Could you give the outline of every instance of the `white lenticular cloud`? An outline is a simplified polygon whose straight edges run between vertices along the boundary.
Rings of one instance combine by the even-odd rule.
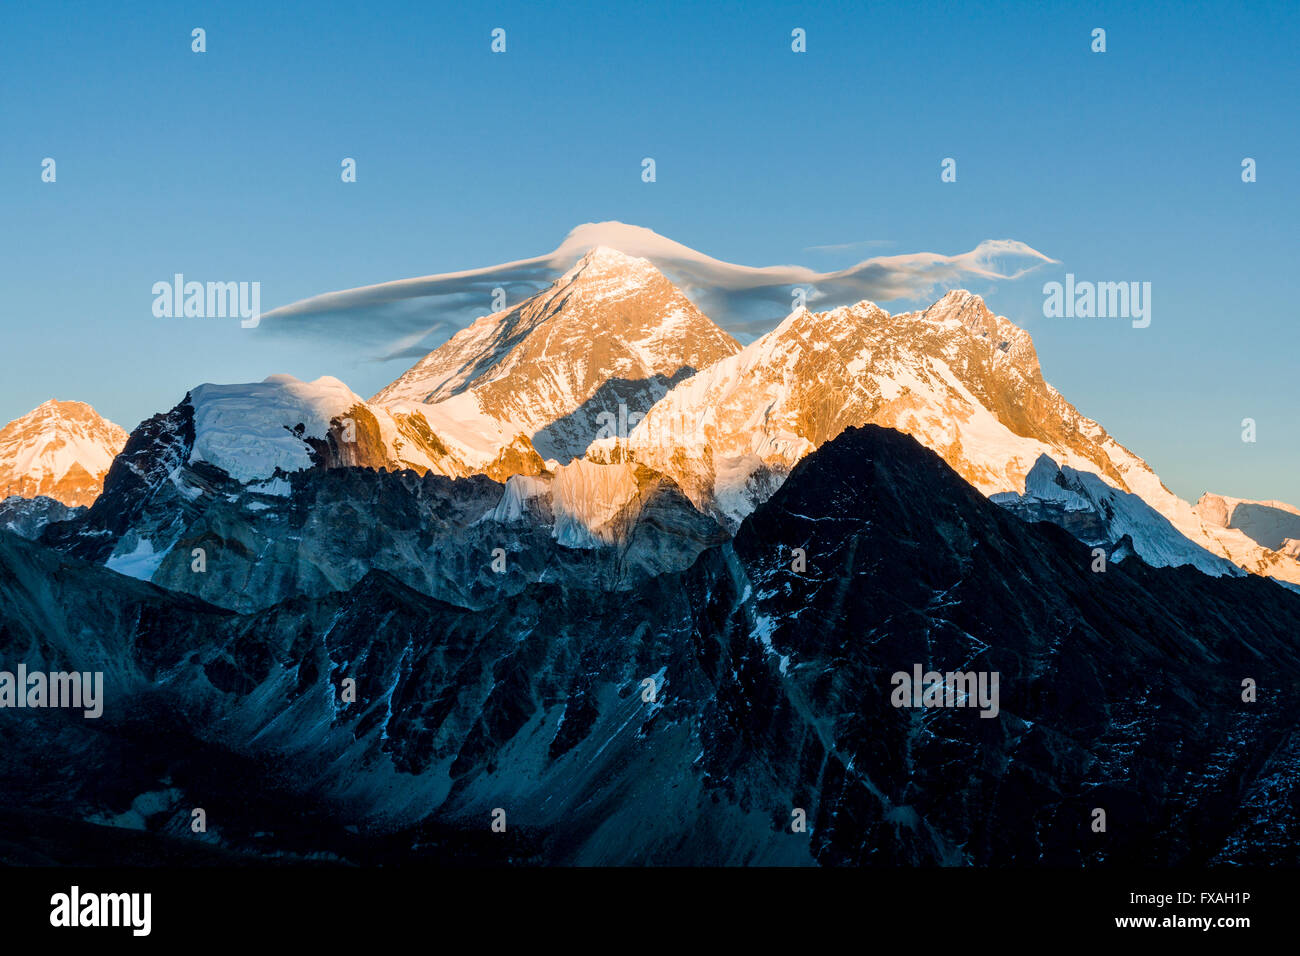
[[[514,304],[545,287],[591,249],[603,245],[652,262],[684,291],[714,321],[739,335],[756,334],[776,325],[790,310],[794,287],[803,288],[808,302],[825,308],[867,299],[877,302],[918,299],[974,280],[1015,280],[1038,266],[1057,262],[1022,242],[1008,239],[984,240],[970,251],[951,256],[926,252],[868,258],[845,269],[823,272],[799,265],[752,267],[718,260],[646,228],[612,221],[582,224],[571,231],[557,249],[545,255],[475,269],[404,279],[313,296],[272,310],[262,315],[263,326],[297,335],[345,335],[354,343],[360,338],[378,350],[382,361],[422,354],[458,328],[489,312],[494,290],[505,289],[507,303]]]

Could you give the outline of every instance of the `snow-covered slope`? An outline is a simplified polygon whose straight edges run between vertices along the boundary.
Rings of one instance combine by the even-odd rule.
[[[671,476],[695,502],[733,527],[774,490],[797,461],[851,425],[873,423],[909,433],[944,457],[950,466],[985,494],[1024,493],[1026,477],[1042,455],[1077,473],[1093,473],[1112,488],[1139,496],[1194,545],[1249,570],[1300,582],[1300,564],[1268,551],[1235,529],[1210,526],[1166,487],[1144,461],[1117,442],[1100,424],[1083,416],[1044,380],[1030,335],[1003,317],[992,314],[978,296],[956,289],[923,311],[891,315],[868,301],[818,314],[799,309],[755,343],[674,387],[632,431],[626,443],[604,439],[588,451],[593,460],[617,460],[625,455]],[[1169,555],[1148,536],[1153,563],[1168,563]]]
[[[1149,564],[1157,567],[1191,565],[1216,576],[1245,574],[1235,564],[1195,543],[1171,524],[1169,520],[1135,494],[1112,487],[1094,474],[1058,465],[1044,454],[1026,476],[1024,493],[1006,492],[992,495],[990,499],[1028,520],[1047,520],[1064,527],[1085,542],[1095,545],[1117,545],[1127,536],[1133,550]]]
[[[739,521],[753,506],[745,487],[766,472],[781,476],[802,457],[849,426],[871,422],[908,432],[944,456],[952,467],[986,494],[1023,489],[1025,476],[1042,454],[1079,469],[1102,472],[1119,488],[1125,485],[1114,459],[1125,461],[1125,454],[1098,424],[1084,418],[1043,380],[1030,336],[1003,318],[991,315],[978,296],[955,290],[923,312],[891,315],[869,302],[816,314],[801,308],[749,347],[675,387],[633,431],[628,442],[635,458],[678,477],[690,496]]]
[[[1143,470],[1128,468],[1124,474],[1132,489],[1164,516],[1189,539],[1252,573],[1268,576],[1300,586],[1300,562],[1295,553],[1265,547],[1239,528],[1221,526],[1199,513],[1196,507],[1175,495],[1162,485],[1152,471],[1143,464]]]
[[[193,389],[188,398],[193,407],[194,441],[187,460],[215,465],[242,483],[269,478],[278,470],[292,473],[320,464],[327,466],[357,466],[393,470],[405,468],[455,477],[471,473],[471,469],[442,443],[421,414],[370,406],[337,378],[326,376],[307,383],[288,375],[273,375],[259,383],[221,385],[205,384]],[[541,465],[534,454],[532,464],[521,461],[518,471],[534,471]]]
[[[80,402],[50,400],[0,429],[0,499],[14,494],[28,499],[43,495],[71,506],[90,505],[100,493],[104,477],[114,458],[126,442],[127,432],[98,415],[90,405]]]
[[[1217,527],[1237,529],[1262,546],[1275,551],[1294,551],[1300,540],[1300,508],[1277,500],[1255,501],[1206,493],[1196,502],[1195,511],[1202,520]]]
[[[434,430],[476,467],[522,433],[543,457],[563,462],[580,456],[599,434],[618,434],[621,424],[647,411],[673,383],[739,350],[738,343],[701,313],[651,262],[598,246],[548,289],[509,309],[480,318],[373,397],[372,404],[414,413],[419,405]]]
[[[203,384],[190,391],[194,412],[195,439],[189,460],[208,462],[221,468],[240,482],[270,477],[277,468],[293,472],[313,465],[306,438],[325,439],[333,420],[342,418],[363,400],[336,378],[323,377],[308,383],[287,375],[273,375],[259,383],[219,385]]]

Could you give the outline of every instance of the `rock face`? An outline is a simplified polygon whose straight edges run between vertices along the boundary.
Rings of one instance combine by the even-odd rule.
[[[90,722],[32,710],[1,710],[0,801],[42,820],[143,827],[158,842],[147,852],[314,855],[359,862],[402,860],[558,863],[996,864],[1295,864],[1300,742],[1299,596],[1259,577],[1221,577],[1127,560],[1094,574],[1090,549],[1053,524],[1027,524],[995,505],[909,436],[871,427],[847,430],[798,463],[782,486],[742,522],[733,540],[705,547],[690,566],[647,577],[616,593],[546,573],[480,607],[458,606],[418,592],[383,570],[370,570],[348,589],[291,598],[253,613],[234,614],[0,532],[0,653],[6,661],[106,671],[105,716]],[[999,673],[998,710],[894,707],[893,674],[914,668]],[[346,512],[319,500],[334,483],[397,496],[392,480],[420,485],[412,511],[438,510],[440,477],[323,470],[290,477],[323,482],[311,511],[341,536],[359,531]],[[527,520],[544,508],[524,477],[490,520]],[[481,838],[496,807],[507,809],[511,838],[496,843]],[[190,806],[205,806],[213,825],[201,841],[188,828]],[[68,859],[92,855],[102,826],[86,826]],[[0,855],[29,859],[21,832]],[[343,679],[355,679],[356,701],[340,698]],[[1243,679],[1257,683],[1257,700],[1242,701]],[[1107,812],[1106,832],[1092,831],[1096,808]],[[796,809],[806,813],[807,833],[791,829]],[[671,508],[656,525],[682,520]]]
[[[53,522],[72,520],[84,513],[85,507],[70,507],[52,498],[41,496],[30,498],[14,495],[0,501],[0,527],[32,541],[40,536],[45,526]]]
[[[740,349],[735,340],[709,320],[650,262],[598,246],[548,289],[512,308],[483,317],[424,358],[370,401],[399,410],[411,404],[436,406],[434,410],[422,409],[435,431],[459,446],[487,450],[522,432],[544,458],[565,462],[581,455],[596,437],[618,435],[620,425],[643,414],[675,383]]]
[[[824,862],[948,861],[1038,863],[1169,863],[1298,858],[1281,836],[1294,817],[1297,728],[1285,711],[1298,686],[1280,663],[1295,654],[1293,635],[1299,606],[1290,591],[1258,578],[1209,578],[1188,568],[1156,569],[1134,560],[1093,573],[1089,551],[1049,524],[1025,525],[996,508],[910,441],[870,427],[847,433],[798,466],[788,482],[742,526],[733,545],[753,590],[754,630],[771,640],[767,660],[779,659],[790,677],[785,693],[791,714],[844,701],[837,743],[841,800],[823,820],[830,830],[854,830],[854,837],[826,835]],[[1001,674],[1001,711],[997,720],[974,719],[964,710],[899,711],[884,703],[886,676],[919,663],[938,671],[984,668]],[[1242,702],[1242,681],[1258,669],[1275,691],[1267,708]],[[1105,809],[1111,822],[1104,836],[1083,825],[1095,807]],[[806,548],[809,574],[792,574],[788,557],[795,547]],[[1274,812],[1289,821],[1259,848],[1248,843],[1269,830]]]
[[[98,496],[109,466],[126,441],[127,432],[100,416],[86,403],[50,400],[0,429],[0,498],[17,495],[25,498],[48,497],[70,506],[90,505]]]
[[[167,413],[160,413],[143,422],[133,431],[105,477],[103,492],[90,509],[74,521],[53,523],[45,529],[41,537],[46,543],[85,560],[101,562],[111,555],[116,541],[141,518],[148,504],[176,471],[188,463],[195,441],[194,410],[188,397]]]

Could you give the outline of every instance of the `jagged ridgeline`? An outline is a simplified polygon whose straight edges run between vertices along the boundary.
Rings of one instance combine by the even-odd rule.
[[[450,598],[473,589],[477,573],[455,566],[455,580],[436,585],[421,553],[445,544],[453,550],[522,521],[569,549],[624,545],[640,530],[652,538],[601,579],[625,577],[626,565],[654,570],[690,563],[697,543],[730,532],[777,488],[800,459],[847,427],[875,422],[912,434],[992,500],[1032,520],[1052,520],[1111,555],[1135,554],[1153,566],[1192,565],[1211,575],[1262,574],[1300,587],[1300,519],[1292,506],[1207,495],[1194,506],[1172,494],[1147,464],[1082,415],[1045,381],[1030,336],[966,291],[952,291],[923,311],[892,315],[868,302],[816,314],[801,308],[745,349],[708,319],[651,262],[601,247],[586,254],[547,290],[474,322],[367,402],[333,377],[306,383],[282,374],[251,385],[198,385],[173,410],[140,425],[92,513],[78,516],[12,499],[13,529],[34,538],[50,520],[74,518],[51,530],[47,542],[128,573],[241,610],[299,593],[318,594],[354,583],[369,567],[384,567],[424,593]],[[359,468],[461,479],[480,475],[506,485],[500,491],[472,482],[444,497],[464,499],[432,513],[415,502],[413,520],[358,532],[341,523],[350,544],[325,547],[314,537],[334,534],[332,521],[308,521],[322,484],[310,472]],[[196,578],[188,571],[195,548],[221,548],[226,556],[218,577]],[[22,450],[40,447],[32,437],[16,446],[14,460],[38,460]],[[286,546],[286,528],[309,542],[298,551]],[[408,499],[414,484],[376,483]],[[717,532],[696,521],[682,498],[718,526]],[[673,521],[640,520],[644,509]],[[271,549],[277,561],[251,561]]]

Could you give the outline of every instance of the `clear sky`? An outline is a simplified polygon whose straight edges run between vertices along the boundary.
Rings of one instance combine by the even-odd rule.
[[[52,397],[83,400],[128,429],[202,382],[258,381],[273,372],[337,376],[366,396],[399,374],[411,360],[380,364],[344,340],[264,334],[224,319],[155,319],[151,285],[180,271],[195,279],[260,281],[263,310],[336,289],[498,263],[552,251],[578,223],[613,219],[644,226],[717,258],[754,266],[795,263],[827,271],[876,255],[968,252],[984,239],[1017,239],[1059,261],[1012,282],[962,283],[1033,334],[1048,381],[1155,467],[1172,489],[1190,499],[1205,491],[1300,502],[1300,227],[1300,3],[680,3],[227,3],[6,4],[0,16],[0,321],[3,331],[0,423]],[[1042,284],[1069,272],[1084,280],[1151,282],[1152,323],[1044,318]],[[340,182],[341,158],[357,159],[358,183]],[[489,52],[492,28],[507,29],[507,53]],[[942,158],[957,159],[957,183],[940,182]],[[807,54],[791,53],[792,28],[807,30]],[[1241,182],[1242,157],[1257,160],[1258,182]],[[207,30],[207,53],[191,53],[192,28]],[[1240,441],[1244,417],[1257,420],[1258,442]],[[644,156],[656,158],[657,182],[640,181]],[[42,158],[57,160],[57,182],[41,182]],[[1090,51],[1095,27],[1107,30],[1105,54]]]

